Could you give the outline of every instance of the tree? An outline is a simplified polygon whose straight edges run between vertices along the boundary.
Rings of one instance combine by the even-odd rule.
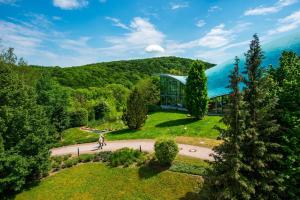
[[[129,94],[129,89],[120,84],[111,84],[106,86],[106,88],[110,91],[112,91],[112,93],[115,99],[116,105],[117,112],[118,111],[122,111],[122,109],[126,106],[126,102]]]
[[[261,63],[264,56],[261,48],[258,36],[255,34],[250,44],[250,48],[245,55],[246,57],[246,70],[244,73],[246,76],[243,81],[245,85],[244,92],[244,98],[245,104],[244,108],[245,118],[245,129],[243,132],[243,138],[240,145],[243,159],[241,167],[241,174],[247,179],[249,184],[247,186],[251,199],[279,199],[278,195],[282,189],[282,176],[276,172],[276,166],[282,157],[279,150],[280,145],[276,141],[276,137],[278,137],[278,125],[274,119],[274,110],[277,104],[278,99],[276,95],[272,90],[276,87],[276,83],[261,69]]]
[[[143,94],[136,88],[134,88],[134,89],[131,93],[127,101],[127,106],[123,113],[122,119],[124,123],[125,124],[131,129],[137,129],[141,128],[144,124],[146,120],[147,116],[147,108],[145,104],[145,100],[143,98]]]
[[[142,98],[145,100],[145,104],[149,106],[150,105],[157,105],[160,100],[160,85],[159,78],[157,77],[153,77],[145,79],[144,79],[138,82],[136,86],[139,90],[141,94],[143,94],[144,97]]]
[[[208,199],[250,199],[249,191],[251,193],[252,188],[248,188],[248,185],[251,185],[241,172],[241,166],[243,165],[241,147],[241,141],[243,138],[243,134],[245,127],[244,121],[245,115],[243,108],[244,104],[242,94],[240,90],[240,85],[242,80],[242,76],[239,72],[239,60],[236,56],[234,68],[229,77],[230,79],[230,85],[228,86],[232,91],[229,96],[229,100],[226,111],[222,120],[227,128],[217,128],[220,133],[220,138],[225,142],[214,148],[215,153],[214,157],[215,161],[213,164],[213,169],[209,175],[206,185],[209,186]]]
[[[15,65],[12,61],[4,62],[8,59],[1,59],[0,64],[0,134],[2,142],[2,147],[0,153],[0,195],[3,196],[15,191],[18,191],[27,183],[41,177],[48,172],[49,166],[49,158],[50,154],[49,150],[52,140],[51,136],[49,134],[49,123],[44,111],[43,108],[36,103],[36,97],[34,89],[25,85],[14,70]],[[10,54],[9,53],[10,57],[15,57]]]
[[[186,100],[185,98],[186,103],[186,107],[191,115],[195,117],[196,119],[200,119],[203,118],[207,111],[208,102],[207,89],[207,78],[205,74],[205,65],[199,61],[195,61],[192,65],[192,66],[189,72],[186,84]]]
[[[49,75],[45,74],[43,74],[36,84],[37,98],[37,100],[38,104],[43,106],[47,113],[47,115],[55,131],[55,135],[57,139],[61,139],[61,135],[62,131],[69,127],[69,121],[70,121],[67,109],[69,98],[69,93],[56,83]]]
[[[279,100],[276,109],[276,113],[275,117],[280,125],[278,141],[282,146],[281,151],[283,155],[283,158],[277,168],[280,173],[284,175],[284,184],[285,188],[281,195],[282,199],[297,199],[300,195],[299,189],[300,177],[299,162],[300,164],[300,151],[299,147],[300,143],[300,72],[300,59],[292,52],[283,52],[280,60],[280,64],[279,68],[271,70],[272,77],[277,82],[278,86],[274,92],[278,94]]]

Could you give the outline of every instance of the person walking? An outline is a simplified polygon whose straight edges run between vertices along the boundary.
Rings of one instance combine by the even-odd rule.
[[[98,150],[99,148],[102,149],[103,147],[104,141],[104,137],[101,135],[103,134],[101,134],[98,140],[98,145],[99,143]]]
[[[103,142],[103,146],[104,144],[106,147],[107,143],[106,145],[105,140],[104,134],[101,134],[100,138],[101,136],[102,138]]]

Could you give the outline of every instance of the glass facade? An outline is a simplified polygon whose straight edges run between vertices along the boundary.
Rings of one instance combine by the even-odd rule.
[[[164,108],[174,108],[183,109],[184,107],[185,86],[183,83],[175,78],[177,76],[175,76],[164,74],[160,75],[160,88],[161,106]]]

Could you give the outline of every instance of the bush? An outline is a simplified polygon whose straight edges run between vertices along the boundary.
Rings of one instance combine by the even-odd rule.
[[[79,159],[79,162],[83,162],[84,163],[89,162],[94,160],[95,156],[94,154],[81,154],[78,159]]]
[[[57,162],[53,162],[51,165],[51,167],[53,171],[56,171],[60,170],[61,166],[61,164]]]
[[[62,156],[63,161],[65,161],[69,159],[72,155],[71,154],[67,154]]]
[[[142,157],[142,153],[140,151],[128,148],[122,148],[112,153],[110,157],[110,162],[111,166],[115,167],[118,166],[125,165],[123,166],[128,166],[134,163],[139,161]]]
[[[61,164],[64,159],[64,156],[54,156],[52,157],[51,158],[54,163],[56,163]]]
[[[171,165],[176,156],[179,151],[178,147],[174,140],[168,139],[163,139],[165,140],[160,140],[155,143],[155,155],[161,165]]]
[[[110,151],[102,151],[97,154],[95,156],[93,160],[93,161],[97,162],[99,161],[106,162],[110,161],[110,157],[112,154],[112,152]]]
[[[79,109],[70,113],[70,123],[72,127],[77,127],[85,125],[88,123],[88,111],[86,109],[80,108],[82,109]]]
[[[78,158],[73,158],[69,159],[65,161],[64,162],[62,166],[64,168],[68,168],[73,166],[77,164],[78,164],[79,161]]]

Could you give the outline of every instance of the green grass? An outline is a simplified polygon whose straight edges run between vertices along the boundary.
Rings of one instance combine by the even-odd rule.
[[[123,125],[121,121],[114,122],[108,122],[97,126],[97,129],[103,130],[104,129],[114,130],[115,129],[120,129],[120,130],[109,132],[111,133],[106,134],[106,140],[116,140],[139,139],[156,139],[160,137],[175,137],[177,142],[180,143],[190,144],[194,145],[212,147],[218,145],[220,141],[215,140],[218,135],[218,131],[214,129],[214,125],[223,125],[218,121],[222,118],[219,116],[206,116],[201,120],[195,121],[191,118],[187,117],[186,113],[171,111],[159,111],[161,112],[156,112],[149,115],[145,124],[140,130],[129,130]],[[99,135],[82,131],[78,128],[72,128],[64,131],[63,136],[63,140],[58,146],[97,141]]]
[[[134,130],[124,129],[116,131],[110,133],[106,136],[109,140],[132,139],[150,139],[157,138],[163,136],[192,136],[209,138],[214,139],[218,136],[218,131],[214,129],[214,125],[220,125],[219,119],[220,121],[221,117],[217,116],[205,116],[202,120],[196,121],[191,118],[187,117],[187,113],[175,112],[157,112],[149,115],[147,120],[144,126],[139,130]]]
[[[83,131],[78,128],[72,128],[65,130],[63,133],[63,137],[62,141],[57,144],[56,146],[64,146],[74,144],[85,143],[98,141],[99,135],[94,133],[90,133],[85,131]]]
[[[95,199],[109,199],[144,200],[158,199],[162,200],[181,199],[198,199],[197,191],[202,182],[202,178],[198,176],[194,176],[186,174],[167,171],[157,171],[148,167],[134,168],[111,168],[99,163],[89,163],[63,170],[52,176],[45,178],[36,186],[21,193],[16,196],[16,200],[30,200],[47,199],[47,200],[82,199],[88,200]]]

